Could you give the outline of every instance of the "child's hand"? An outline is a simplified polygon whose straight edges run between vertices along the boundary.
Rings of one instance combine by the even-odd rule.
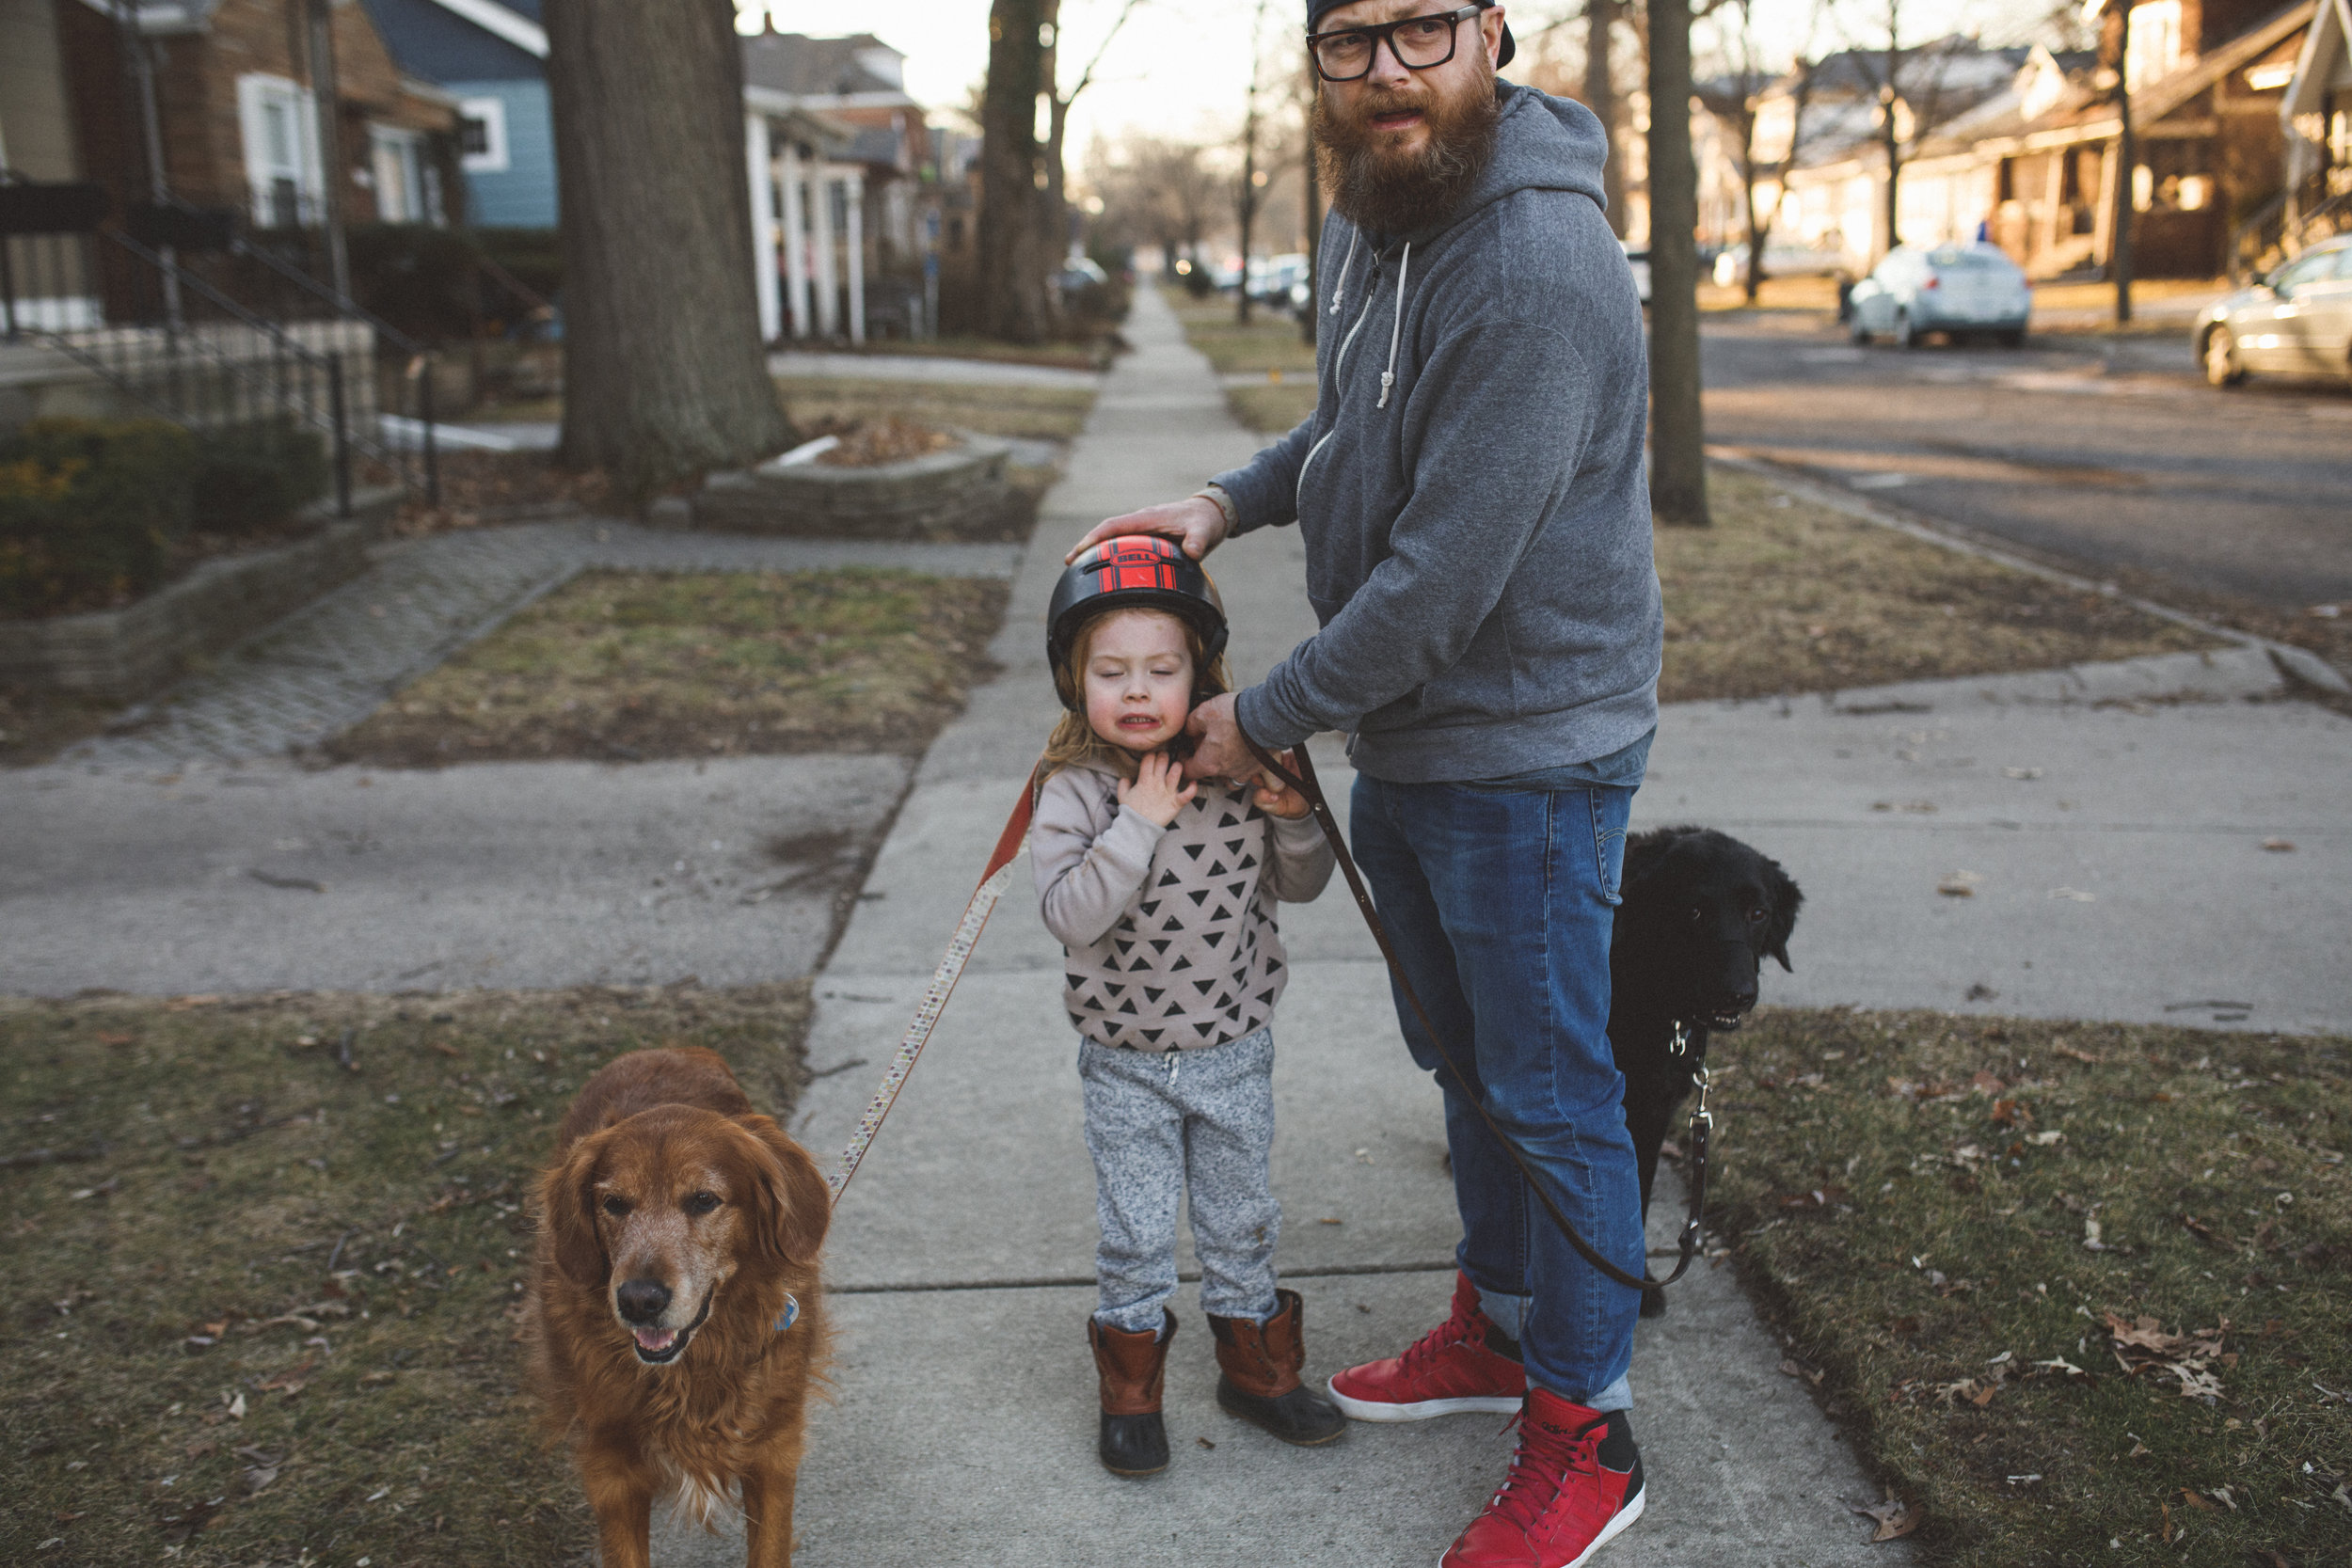
[[[1121,780],[1116,788],[1119,800],[1163,828],[1170,824],[1183,807],[1196,797],[1199,784],[1182,783],[1182,765],[1162,752],[1154,752],[1138,758],[1138,777],[1131,783]]]
[[[1312,808],[1302,794],[1268,775],[1261,775],[1254,789],[1253,801],[1257,808],[1273,816],[1294,820],[1307,816]],[[1290,752],[1277,753],[1277,759],[1286,768],[1295,768],[1295,763]]]

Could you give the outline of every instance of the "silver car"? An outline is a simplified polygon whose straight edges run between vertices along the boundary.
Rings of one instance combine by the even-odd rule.
[[[2250,373],[2344,378],[2352,375],[2352,234],[2316,244],[2252,286],[2219,300],[2201,313],[2193,343],[2208,382],[2217,387],[2235,386]]]
[[[1955,341],[1969,334],[1985,334],[2007,347],[2024,343],[2031,310],[2031,288],[2023,271],[1997,246],[1977,243],[1927,247],[1899,246],[1883,259],[1870,275],[1853,286],[1847,302],[1849,329],[1855,343],[1867,343],[1885,334],[1906,348],[1916,348],[1930,333],[1944,332]]]

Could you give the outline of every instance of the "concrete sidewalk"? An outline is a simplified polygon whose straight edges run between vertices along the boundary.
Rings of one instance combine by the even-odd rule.
[[[1216,1411],[1211,1341],[1188,1287],[1167,1385],[1175,1465],[1160,1479],[1120,1481],[1094,1462],[1094,1374],[1082,1332],[1092,1304],[1093,1183],[1080,1134],[1074,1039],[1058,1006],[1060,951],[1036,917],[1025,867],[982,942],[930,1049],[839,1212],[827,1262],[839,1340],[835,1402],[817,1418],[797,1514],[803,1564],[1097,1564],[1121,1559],[1204,1565],[1432,1563],[1501,1479],[1512,1444],[1499,1418],[1463,1418],[1402,1427],[1358,1426],[1331,1449],[1294,1450]],[[932,746],[819,987],[810,1088],[796,1131],[823,1160],[843,1145],[1057,714],[1041,655],[1042,611],[1065,542],[1101,516],[1189,490],[1256,446],[1226,415],[1214,378],[1147,290],[1126,329],[1137,349],[1114,370],[1024,564],[995,656],[1006,671]],[[1286,1215],[1279,1263],[1308,1300],[1311,1376],[1399,1349],[1444,1315],[1455,1230],[1434,1085],[1405,1056],[1375,952],[1343,895],[1284,912],[1294,979],[1278,1020],[1276,1185]],[[1676,1292],[1670,1316],[1642,1328],[1633,1377],[1651,1500],[1647,1518],[1608,1554],[1615,1564],[1686,1563],[1707,1553],[1761,1564],[1901,1563],[1907,1547],[1869,1547],[1844,1502],[1873,1496],[1724,1272],[1702,1267]],[[1232,547],[1213,561],[1234,622],[1234,670],[1248,680],[1312,629],[1295,531],[1279,530]],[[739,1561],[740,1544],[675,1529],[657,1548],[663,1566]],[[1350,782],[1343,759],[1327,744],[1319,756],[1336,796]]]

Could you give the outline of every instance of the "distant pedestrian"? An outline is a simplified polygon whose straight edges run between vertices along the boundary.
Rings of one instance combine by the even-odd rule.
[[[1303,1382],[1303,1306],[1295,1291],[1278,1289],[1273,1262],[1280,1213],[1270,1189],[1272,1013],[1288,978],[1274,905],[1316,897],[1333,871],[1333,858],[1296,792],[1182,778],[1186,720],[1200,700],[1226,690],[1224,610],[1208,576],[1172,544],[1151,537],[1110,541],[1066,570],[1049,613],[1048,655],[1066,712],[1047,749],[1030,847],[1044,923],[1065,943],[1066,1009],[1078,1033],[1086,1135],[1098,1178],[1098,1307],[1088,1323],[1101,1389],[1100,1461],[1117,1475],[1151,1475],[1169,1463],[1160,1401],[1164,1366],[1178,1320],[1166,1305],[1177,1283],[1176,1212],[1186,1196],[1220,1375],[1218,1403],[1286,1441],[1311,1447],[1341,1436],[1346,1419]]]
[[[1400,1356],[1340,1372],[1330,1389],[1349,1416],[1390,1422],[1478,1410],[1518,1411],[1517,1455],[1486,1507],[1445,1554],[1444,1568],[1563,1568],[1583,1561],[1645,1507],[1629,1377],[1640,1292],[1588,1264],[1536,1202],[1492,1117],[1576,1229],[1613,1268],[1639,1279],[1645,1254],[1636,1163],[1609,1039],[1610,945],[1629,806],[1655,730],[1662,623],[1644,460],[1646,375],[1642,311],[1625,254],[1603,211],[1604,127],[1582,106],[1496,79],[1514,45],[1491,0],[1308,0],[1309,49],[1320,77],[1314,126],[1333,210],[1318,247],[1318,405],[1308,420],[1195,497],[1107,520],[1080,541],[1158,532],[1198,558],[1233,534],[1295,522],[1320,629],[1248,689],[1200,704],[1187,777],[1254,777],[1245,736],[1266,748],[1296,746],[1318,731],[1346,732],[1356,771],[1352,841],[1405,972],[1461,1065],[1459,1083],[1417,1019],[1399,1006],[1407,1049],[1441,1087],[1462,1236],[1452,1314]]]

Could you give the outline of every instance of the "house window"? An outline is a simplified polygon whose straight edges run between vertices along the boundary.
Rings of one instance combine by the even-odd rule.
[[[378,221],[389,223],[420,223],[431,221],[433,215],[426,198],[424,136],[419,132],[379,125],[370,126],[371,164]]]
[[[2126,87],[2131,92],[2169,76],[2182,61],[2182,0],[2143,0],[2129,10],[2129,37],[2125,66]]]
[[[295,228],[316,218],[324,190],[317,150],[314,98],[292,80],[260,73],[243,75],[237,80],[241,137],[253,221],[262,228]]]
[[[460,102],[459,138],[463,169],[469,173],[503,172],[511,167],[504,101],[498,97],[468,99]]]

